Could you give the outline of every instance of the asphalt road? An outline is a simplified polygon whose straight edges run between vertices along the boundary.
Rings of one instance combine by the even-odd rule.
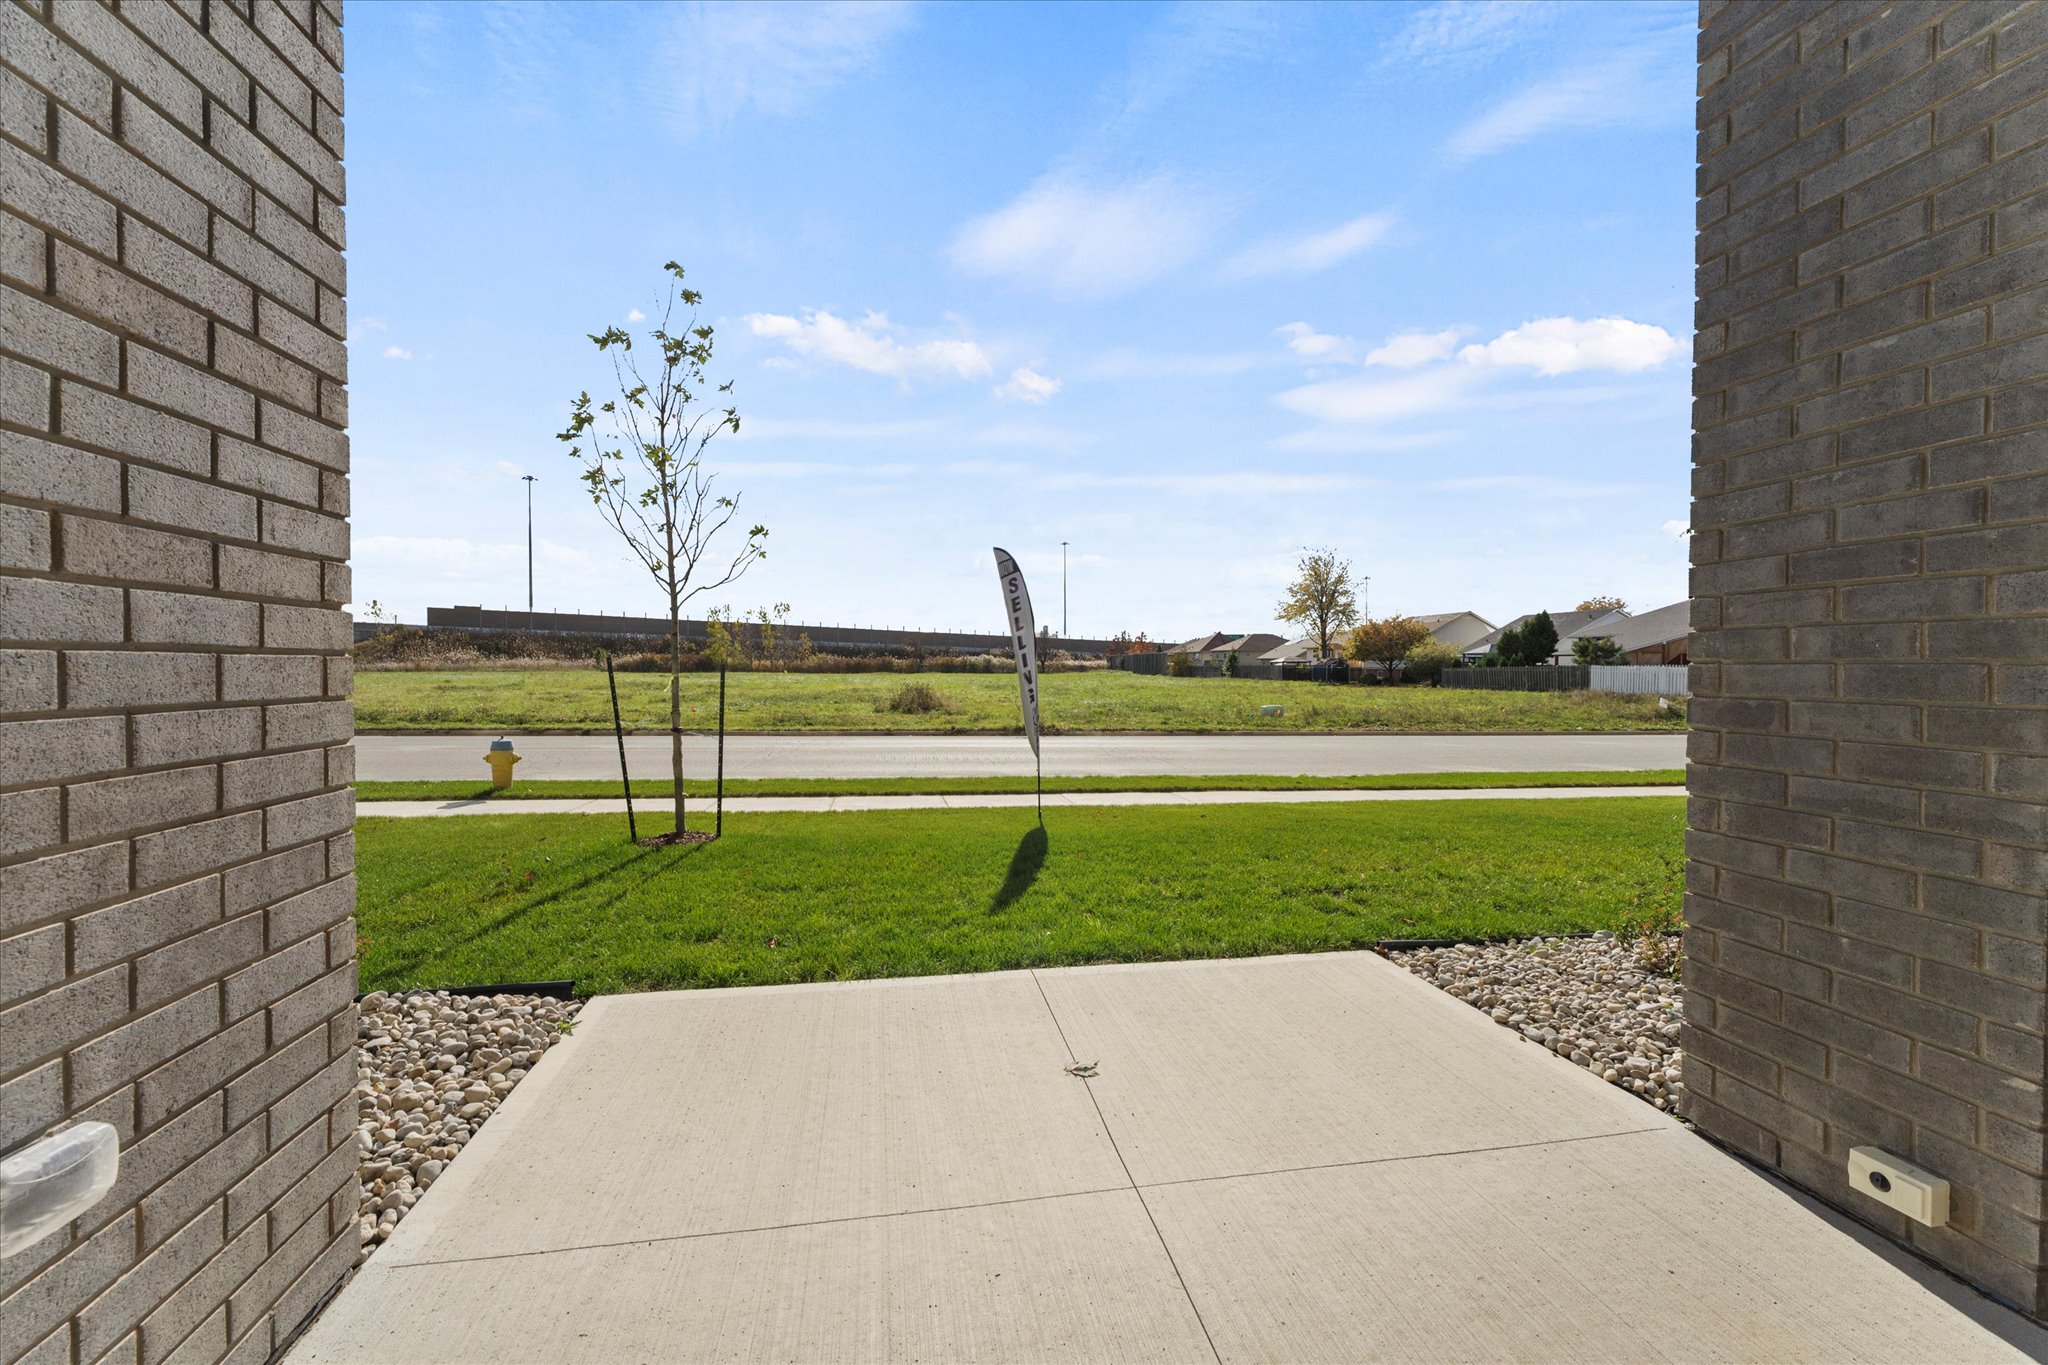
[[[1043,739],[1044,772],[1064,776],[1253,774],[1338,776],[1412,772],[1599,771],[1681,767],[1686,759],[1684,734],[1598,735],[1273,735],[1056,736]],[[1019,736],[819,735],[750,735],[727,738],[725,769],[727,776],[761,778],[1031,775],[1031,750]],[[365,780],[487,779],[486,739],[475,736],[358,736],[358,778]],[[515,736],[519,780],[615,778],[619,773],[616,740],[603,736]],[[660,778],[668,773],[668,743],[661,736],[627,736],[626,747],[633,777]],[[714,740],[691,737],[685,739],[685,773],[708,778],[714,769]]]

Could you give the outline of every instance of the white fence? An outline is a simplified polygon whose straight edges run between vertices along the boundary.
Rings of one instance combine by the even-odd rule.
[[[1670,696],[1686,696],[1689,692],[1688,669],[1681,665],[1659,665],[1655,666],[1594,666],[1590,669],[1592,689],[1631,694],[1652,694]]]

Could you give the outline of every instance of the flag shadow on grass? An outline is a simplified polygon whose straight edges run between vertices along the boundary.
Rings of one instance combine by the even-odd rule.
[[[1041,825],[1032,828],[1021,839],[1010,862],[1005,879],[991,902],[991,911],[1004,909],[1024,894],[1035,882],[1044,864],[1048,848],[1048,837],[1045,828]]]

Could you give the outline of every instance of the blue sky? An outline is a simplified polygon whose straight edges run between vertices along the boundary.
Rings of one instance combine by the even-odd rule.
[[[1167,5],[412,5],[388,1],[349,10],[348,174],[356,592],[414,620],[434,604],[524,605],[524,473],[534,473],[540,608],[653,612],[655,585],[598,520],[557,441],[571,398],[608,377],[584,335],[653,310],[668,258],[684,263],[718,337],[714,376],[734,381],[742,431],[712,444],[708,463],[770,534],[770,557],[714,603],[788,603],[799,621],[1000,630],[991,544],[1019,555],[1045,621],[1058,628],[1060,541],[1070,541],[1071,633],[1184,637],[1214,629],[1265,629],[1300,546],[1333,545],[1369,577],[1372,613],[1476,610],[1494,620],[1611,591],[1646,609],[1685,595],[1694,10],[1689,4]]]

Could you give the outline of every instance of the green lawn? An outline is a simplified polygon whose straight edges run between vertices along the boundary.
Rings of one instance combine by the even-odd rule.
[[[1678,907],[1684,803],[1678,798],[1054,810],[1043,834],[1026,812],[1011,810],[729,816],[721,842],[652,851],[627,842],[623,817],[506,815],[434,819],[363,818],[359,823],[361,979],[364,990],[573,977],[583,993],[865,978],[1098,962],[1232,956],[1363,947],[1385,938],[1499,937],[1596,929]]]
[[[1042,681],[1042,720],[1052,732],[1168,731],[1599,732],[1684,729],[1683,702],[1660,710],[1656,698],[1590,693],[1529,693],[1215,679],[1150,678],[1115,672],[1049,674]],[[1014,732],[1019,728],[1017,686],[1013,676],[968,674],[745,674],[730,676],[727,728],[739,732],[809,731]],[[354,677],[357,724],[363,730],[603,731],[613,724],[605,676],[595,670],[410,672],[365,670]],[[665,678],[637,672],[617,677],[626,726],[639,731],[666,730]],[[694,730],[716,729],[717,677],[709,673],[684,676],[685,727]],[[921,713],[890,711],[882,704],[910,681],[930,684],[952,709]],[[1258,708],[1272,703],[1286,708],[1281,718],[1260,718]]]
[[[1451,789],[1600,786],[1683,785],[1683,769],[1610,771],[1385,774],[1352,776],[1201,775],[1047,777],[1043,786],[1046,793],[1308,790],[1313,791]],[[731,797],[772,796],[1031,794],[1035,786],[1030,777],[997,777],[727,779],[724,792]],[[621,789],[616,781],[540,780],[519,783],[502,793],[483,781],[365,781],[355,784],[361,801],[576,799],[618,798]],[[640,779],[632,784],[635,799],[666,800],[672,792],[669,781]],[[685,793],[693,798],[713,795],[714,782],[685,780]]]

